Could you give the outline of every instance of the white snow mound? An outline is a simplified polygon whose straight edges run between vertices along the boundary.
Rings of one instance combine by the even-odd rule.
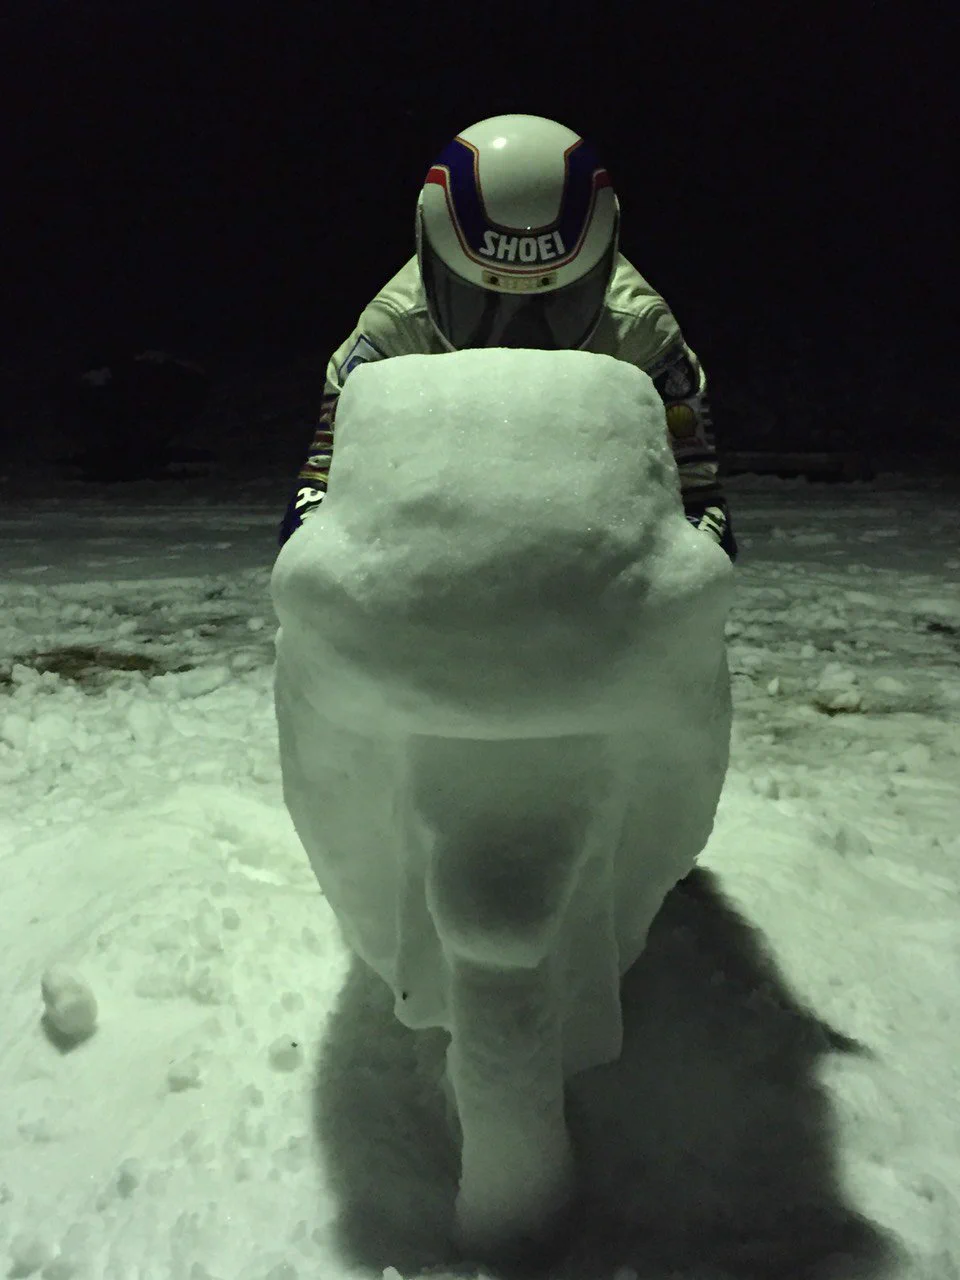
[[[621,1037],[618,977],[637,957],[663,896],[690,867],[708,838],[727,762],[730,706],[723,636],[733,575],[725,554],[685,521],[661,401],[647,375],[609,357],[581,352],[479,350],[393,359],[356,369],[342,394],[328,497],[280,553],[271,582],[280,627],[276,689],[285,798],[317,876],[352,946],[394,989],[397,1016],[409,1026],[452,1026],[449,959],[469,953],[486,964],[525,965],[547,954],[568,978],[558,987],[567,1073],[618,1057]]]

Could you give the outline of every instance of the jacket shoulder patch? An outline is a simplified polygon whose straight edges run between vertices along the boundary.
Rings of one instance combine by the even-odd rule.
[[[695,395],[699,387],[698,373],[690,357],[681,346],[671,350],[650,369],[649,373],[659,394],[665,402],[687,399]]]
[[[369,337],[361,333],[357,337],[337,371],[342,384],[357,365],[385,358],[385,354]]]

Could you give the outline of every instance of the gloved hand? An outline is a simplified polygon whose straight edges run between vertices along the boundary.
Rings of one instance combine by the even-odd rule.
[[[282,546],[304,521],[320,507],[325,496],[325,491],[303,484],[294,494],[287,508],[279,530],[279,542]]]
[[[685,514],[687,519],[695,528],[713,538],[733,561],[736,557],[738,552],[737,544],[730,525],[728,514],[723,506],[714,504],[706,506],[699,510],[687,510]]]

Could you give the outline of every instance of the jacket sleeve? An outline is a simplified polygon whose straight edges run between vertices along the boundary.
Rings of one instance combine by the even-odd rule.
[[[322,503],[327,491],[333,453],[335,420],[340,393],[348,376],[358,365],[400,354],[396,323],[392,314],[384,307],[371,304],[362,314],[355,330],[337,350],[328,363],[317,425],[305,460],[298,473],[296,487],[280,525],[279,542],[281,546]]]
[[[737,546],[724,493],[721,486],[705,372],[693,350],[678,336],[646,369],[664,402],[669,435],[680,478],[681,494],[687,519],[696,527],[714,538],[732,559],[736,558]]]

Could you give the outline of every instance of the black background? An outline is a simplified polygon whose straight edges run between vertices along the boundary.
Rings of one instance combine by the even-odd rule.
[[[324,359],[349,333],[361,308],[413,251],[413,206],[429,161],[452,135],[476,120],[510,110],[555,117],[591,138],[611,171],[623,208],[622,250],[665,295],[710,371],[717,394],[788,402],[800,384],[884,434],[920,429],[909,415],[945,411],[955,333],[955,46],[948,6],[747,4],[469,6],[305,3],[232,4],[33,0],[4,8],[1,22],[5,125],[3,362],[7,368],[67,367],[119,336],[205,360],[267,365],[310,351]]]

